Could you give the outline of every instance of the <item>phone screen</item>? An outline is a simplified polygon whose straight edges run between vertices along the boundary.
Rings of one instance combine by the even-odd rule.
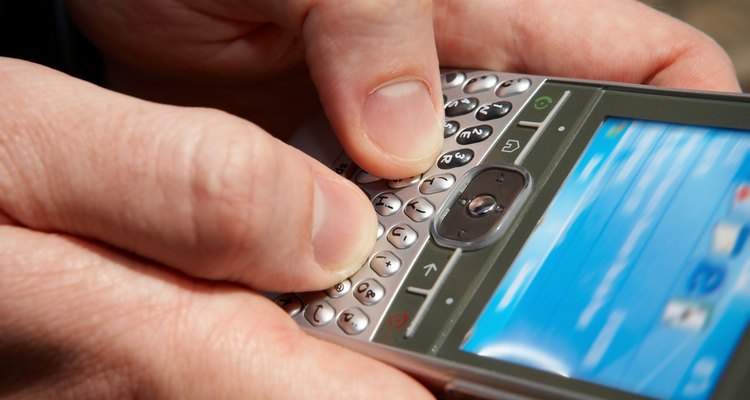
[[[651,397],[694,399],[708,398],[745,331],[750,313],[750,186],[750,132],[610,117],[600,127],[461,345],[463,351]]]

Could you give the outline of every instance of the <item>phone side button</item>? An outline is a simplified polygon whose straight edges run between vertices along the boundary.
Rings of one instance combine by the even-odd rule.
[[[365,330],[369,323],[369,319],[363,311],[355,307],[351,307],[342,312],[337,321],[338,326],[346,333],[350,335],[355,335]]]

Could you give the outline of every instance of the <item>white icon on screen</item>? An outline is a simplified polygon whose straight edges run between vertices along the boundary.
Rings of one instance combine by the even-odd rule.
[[[666,307],[662,316],[662,321],[669,326],[693,330],[701,330],[706,324],[710,315],[711,307],[705,304],[682,300],[674,299],[669,302]]]
[[[715,255],[727,257],[737,254],[742,248],[747,238],[747,231],[742,224],[726,222],[718,222],[713,231],[712,242],[712,251]]]

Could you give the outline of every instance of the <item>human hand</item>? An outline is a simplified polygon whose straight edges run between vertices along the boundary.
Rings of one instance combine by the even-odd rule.
[[[442,114],[436,52],[443,66],[478,68],[721,91],[738,91],[739,87],[729,57],[707,36],[634,0],[609,1],[579,0],[562,3],[545,0],[478,0],[470,5],[457,0],[425,1],[291,1],[255,0],[239,6],[233,1],[173,0],[134,0],[126,2],[68,0],[72,14],[108,59],[110,82],[117,90],[168,103],[217,107],[249,119],[282,137],[301,123],[317,105],[318,94],[334,129],[347,152],[365,170],[388,179],[417,175],[430,167],[441,147],[440,122]]]
[[[1,92],[0,127],[0,396],[67,397],[267,398],[381,394],[392,398],[407,393],[418,398],[429,395],[414,381],[392,368],[303,334],[282,309],[250,289],[274,291],[321,289],[350,275],[368,253],[377,228],[370,204],[357,188],[302,154],[265,135],[257,126],[219,111],[158,105],[117,94],[22,61],[0,59]]]
[[[331,124],[345,148],[361,167],[382,178],[401,178],[422,173],[431,166],[442,147],[442,100],[429,1],[359,1],[337,0],[316,1],[298,0],[287,1],[261,0],[247,2],[190,0],[70,1],[70,12],[81,28],[103,52],[108,62],[111,83],[119,90],[160,101],[217,106],[260,124],[277,134],[282,134],[289,120],[296,128],[321,101]]]
[[[351,271],[341,271],[351,259],[361,259],[371,243],[374,218],[356,219],[368,205],[358,192],[314,162],[269,138],[256,126],[216,111],[161,106],[115,95],[47,71],[7,60],[2,62],[6,101],[0,117],[13,135],[3,137],[0,182],[0,207],[12,224],[0,230],[1,252],[0,354],[11,354],[0,359],[24,361],[0,368],[18,371],[18,365],[46,365],[49,369],[29,369],[12,389],[72,393],[158,394],[168,396],[332,396],[347,392],[352,381],[361,395],[395,396],[425,394],[414,382],[389,368],[304,336],[274,305],[250,291],[214,282],[231,281],[262,290],[301,290],[324,287]],[[638,11],[639,18],[601,35],[582,36],[580,54],[558,46],[561,38],[535,36],[518,20],[511,27],[523,34],[512,44],[510,27],[500,27],[490,15],[526,19],[531,26],[546,21],[562,35],[573,29],[547,7],[566,7],[573,22],[581,18],[581,10],[544,2],[484,2],[445,2],[434,5],[438,51],[445,64],[566,75],[582,73],[584,77],[730,90],[733,76],[724,56],[705,38],[632,2],[621,2],[619,9],[593,2],[575,3],[589,13],[594,5],[611,21]],[[334,18],[339,8],[327,7],[322,21],[334,25],[337,34],[321,34],[320,54],[305,40],[310,70],[340,137],[361,165],[382,165],[383,174],[420,168],[421,157],[391,156],[371,144],[349,113],[358,113],[378,76],[399,80],[402,71],[425,71],[406,75],[428,84],[432,104],[437,84],[431,21],[409,25],[418,33],[407,35],[397,22],[392,43],[379,46],[383,20]],[[284,68],[249,72],[249,85],[241,84],[248,63],[227,48],[228,66],[216,61],[195,69],[187,57],[169,63],[169,52],[180,47],[153,32],[151,46],[162,51],[142,60],[133,41],[133,54],[102,39],[100,46],[126,56],[112,61],[116,82],[137,92],[175,68],[172,84],[199,78],[201,91],[207,94],[242,92],[262,79],[281,76],[296,82],[302,51],[281,46],[299,58],[278,56]],[[326,252],[349,247],[349,254],[327,254],[340,271],[330,274],[321,269],[312,235],[316,180],[321,187],[347,194],[337,196],[340,220],[317,231],[338,235],[319,240]],[[170,17],[166,7],[159,13],[127,13],[129,3],[118,3],[92,12],[104,27],[149,27],[138,23],[120,25],[109,18],[123,11],[132,18]],[[179,25],[199,33],[212,22],[222,27],[242,26],[242,20],[220,25],[221,17],[193,26],[189,12],[177,14]],[[616,41],[610,34],[632,33],[644,38],[635,46],[603,47]],[[652,51],[650,39],[670,30],[670,50]],[[161,26],[167,38],[191,37],[168,24]],[[409,139],[424,145],[440,133],[427,131]],[[384,68],[375,78],[356,74],[372,66]],[[290,81],[285,80],[247,94],[269,93]],[[300,208],[278,207],[279,199],[293,199]],[[349,48],[336,40],[349,29],[343,39],[360,39]],[[261,14],[257,22],[276,21],[273,13]],[[144,93],[163,97],[175,87]],[[536,67],[522,50],[531,44]],[[229,40],[242,55],[243,40]],[[200,45],[176,52],[188,57]],[[290,29],[292,38],[310,28]],[[613,52],[605,59],[597,55],[606,48]],[[397,123],[404,112],[383,123]],[[272,39],[265,48],[280,49]],[[171,274],[163,265],[185,273]],[[572,57],[551,57],[557,51]],[[364,369],[369,379],[357,378]],[[187,275],[212,280],[195,281]]]
[[[358,163],[374,174],[389,178],[415,175],[430,166],[441,137],[432,127],[441,114],[432,25],[442,66],[491,69],[708,90],[738,91],[734,70],[725,53],[707,36],[638,2],[630,0],[609,1],[579,0],[562,3],[545,0],[481,0],[469,3],[453,0],[435,1],[432,22],[429,1],[394,2],[332,1],[252,1],[239,6],[229,1],[176,0],[115,2],[69,0],[73,14],[109,59],[110,82],[116,89],[166,103],[219,107],[253,121],[281,136],[299,125],[317,105],[317,96],[309,77],[314,81],[328,116],[346,149]],[[419,106],[397,101],[365,114],[368,95],[386,83],[413,79],[426,85],[436,113],[430,111],[424,96]]]
[[[699,90],[735,92],[741,90],[729,56],[711,38],[681,21],[672,18],[634,0],[599,1],[595,0],[576,0],[561,2],[550,0],[478,0],[469,5],[455,0],[446,1],[450,7],[435,7],[436,40],[441,64],[450,66],[508,71],[518,71],[532,74],[644,84]],[[458,23],[454,21],[472,21],[472,23]]]

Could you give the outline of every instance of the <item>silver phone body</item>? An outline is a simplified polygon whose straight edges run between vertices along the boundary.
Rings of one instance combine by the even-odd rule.
[[[308,122],[290,142],[361,186],[379,214],[378,242],[370,258],[355,275],[325,292],[268,294],[311,334],[370,355],[406,371],[446,397],[508,399],[557,398],[562,399],[647,398],[653,395],[579,377],[568,377],[524,366],[516,367],[512,361],[487,361],[459,349],[475,328],[477,318],[513,260],[545,216],[544,210],[555,198],[606,119],[610,117],[732,129],[741,133],[750,129],[750,101],[747,96],[697,92],[486,71],[445,70],[441,73],[446,111],[445,148],[433,167],[420,176],[394,181],[379,180],[358,168],[341,149],[323,116]],[[740,356],[733,356],[702,398],[736,398],[746,389],[735,376],[746,376],[748,369],[736,367],[750,359],[744,350]],[[511,188],[486,193],[477,188],[479,178],[489,174],[517,179]],[[493,259],[466,276],[466,264],[472,259]],[[744,329],[732,349],[747,348]],[[484,221],[478,228],[473,222]]]

